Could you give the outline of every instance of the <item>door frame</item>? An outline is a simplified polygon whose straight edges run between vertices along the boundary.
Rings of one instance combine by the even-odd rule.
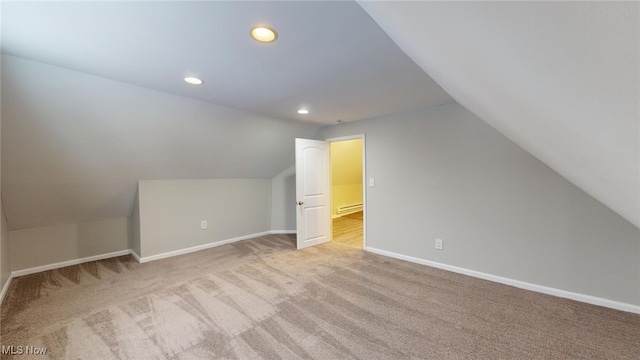
[[[367,238],[366,234],[367,230],[367,193],[366,160],[366,138],[365,134],[356,134],[352,135],[337,137],[327,138],[324,140],[330,143],[334,142],[350,140],[358,139],[362,139],[362,170],[363,192],[363,250],[367,250]],[[333,219],[329,219],[330,223]],[[333,226],[331,230],[333,232]]]

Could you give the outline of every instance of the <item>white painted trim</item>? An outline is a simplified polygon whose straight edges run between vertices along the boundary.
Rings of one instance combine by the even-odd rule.
[[[248,239],[266,235],[273,233],[270,231],[267,231],[248,235],[215,242],[182,249],[144,257],[140,257],[138,261],[141,263],[144,263],[152,261],[171,257],[190,253],[211,248],[235,242]]]
[[[10,274],[14,277],[24,276],[45,271],[56,269],[88,262],[94,261],[101,260],[114,257],[128,255],[132,253],[130,249],[125,250],[92,256],[78,259],[70,260],[62,262],[46,265],[14,271]]]
[[[362,157],[363,193],[363,249],[367,250],[367,194],[368,178],[366,170],[366,134],[358,134],[339,137],[328,138],[324,140],[330,142],[358,139],[362,139]]]
[[[271,234],[297,234],[297,231],[295,230],[272,230],[268,232]]]
[[[10,273],[8,278],[0,292],[0,305],[1,305],[8,290],[12,279],[18,277],[46,271],[93,261],[101,260],[114,257],[126,255],[131,255],[138,263],[142,263],[194,252],[235,242],[271,234],[296,234],[296,230],[271,230],[263,232],[252,234],[216,242],[198,246],[187,248],[165,253],[146,257],[142,257],[134,251],[129,249],[78,259],[71,260],[47,265],[14,271]]]
[[[0,306],[1,306],[7,293],[13,278],[13,273],[10,273],[7,279],[0,292]]]
[[[418,258],[366,246],[365,250],[377,254],[445,270],[465,275],[532,291],[569,299],[577,301],[619,310],[627,312],[640,314],[640,306],[588,295],[563,290],[539,285],[476,271],[449,265]]]
[[[332,142],[342,141],[358,139],[364,139],[365,135],[366,134],[354,134],[356,135],[352,135],[337,137],[329,138],[325,139],[325,141]]]
[[[139,263],[141,262],[141,258],[140,255],[135,252],[136,251],[130,250],[130,253],[135,260]]]

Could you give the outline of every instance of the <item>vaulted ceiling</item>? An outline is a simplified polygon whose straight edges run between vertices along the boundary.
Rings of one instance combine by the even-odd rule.
[[[7,2],[2,4],[3,99],[2,140],[2,195],[10,229],[129,216],[138,179],[205,178],[272,178],[293,163],[293,138],[312,137],[321,124],[349,121],[420,107],[449,103],[454,101],[386,35],[355,2],[54,2]],[[254,25],[269,25],[280,33],[276,43],[258,43],[248,35]],[[205,84],[196,87],[183,82],[184,76],[199,76]],[[300,106],[311,112],[304,116],[296,114]]]
[[[563,176],[640,228],[640,2],[542,2],[363,2],[359,3],[396,43],[458,102]]]
[[[319,126],[348,121],[457,101],[532,154],[635,225],[640,226],[639,68],[640,58],[640,14],[638,2],[311,2],[2,2],[2,195],[11,229],[128,215],[136,183],[139,178],[272,177],[292,163],[290,138],[310,137]],[[260,44],[249,37],[250,27],[261,24],[272,26],[280,33],[277,42]],[[200,86],[187,85],[181,79],[194,74],[206,82]],[[310,115],[295,114],[299,107],[309,108]]]
[[[189,1],[53,2],[3,3],[2,34],[2,52],[9,54],[173,94],[282,119],[331,124],[337,120],[350,121],[401,111],[407,109],[453,102],[452,98],[447,94],[403,52],[355,2],[289,1],[280,2],[264,1]],[[276,42],[266,44],[257,42],[249,36],[251,28],[257,25],[269,25],[280,34]],[[181,80],[186,76],[196,76],[205,81],[203,85],[194,87]],[[298,115],[296,110],[304,106],[311,112],[305,116]]]

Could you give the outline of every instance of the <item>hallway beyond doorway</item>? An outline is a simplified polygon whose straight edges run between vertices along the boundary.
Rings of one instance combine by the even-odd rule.
[[[363,212],[361,211],[333,219],[333,242],[335,242],[362,249],[363,247]]]

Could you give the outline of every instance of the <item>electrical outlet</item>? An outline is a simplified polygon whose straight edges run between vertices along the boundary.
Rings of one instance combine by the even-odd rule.
[[[208,228],[208,222],[206,220],[202,220],[204,221],[201,221],[201,230],[204,230]]]
[[[435,248],[439,250],[443,250],[443,240],[441,239],[435,239]]]

